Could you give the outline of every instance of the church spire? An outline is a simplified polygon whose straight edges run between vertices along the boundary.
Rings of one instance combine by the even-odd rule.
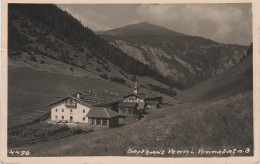
[[[136,79],[135,84],[134,93],[137,94],[138,92],[137,80]]]

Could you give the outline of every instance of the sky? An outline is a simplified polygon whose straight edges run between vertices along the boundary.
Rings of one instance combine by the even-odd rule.
[[[95,31],[100,31],[109,30],[131,24],[142,22],[147,22],[164,27],[171,30],[189,35],[204,37],[221,43],[233,44],[248,45],[252,42],[252,8],[251,4],[246,3],[242,4],[90,4],[59,4],[57,6],[66,11],[79,20],[83,25],[88,27]]]

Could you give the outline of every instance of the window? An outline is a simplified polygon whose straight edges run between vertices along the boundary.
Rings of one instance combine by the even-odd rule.
[[[62,116],[62,119],[64,119],[64,116]]]
[[[95,122],[94,118],[91,119],[91,124],[94,124]]]
[[[98,118],[96,120],[96,125],[100,125],[101,124],[101,120],[102,119]]]
[[[125,108],[121,108],[120,110],[119,108],[119,113],[122,114],[126,114],[126,109]]]
[[[55,111],[58,112],[58,109],[56,107]]]
[[[102,125],[105,126],[107,125],[107,119],[103,119],[102,121]]]
[[[58,117],[59,116],[55,115],[55,119],[58,119]]]
[[[64,109],[62,109],[62,112],[64,112]]]
[[[85,121],[85,117],[83,117],[83,121]]]
[[[132,108],[128,108],[128,113],[126,114],[133,114],[133,109]]]
[[[70,108],[70,112],[73,112],[72,108],[71,110]]]
[[[73,102],[73,100],[70,100],[71,105]]]
[[[85,113],[85,109],[83,109],[83,113]]]

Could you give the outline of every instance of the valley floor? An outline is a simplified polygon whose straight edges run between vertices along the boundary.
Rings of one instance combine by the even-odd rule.
[[[195,154],[184,153],[174,154],[162,154],[165,156],[175,157],[180,156],[247,156],[253,154],[253,107],[252,92],[248,92],[243,94],[239,94],[235,96],[210,102],[190,103],[178,104],[170,106],[165,106],[155,111],[143,120],[133,124],[110,129],[107,129],[86,134],[82,134],[57,140],[39,143],[31,146],[9,148],[9,150],[29,150],[31,156],[162,156],[163,155],[146,154],[136,154],[134,150],[140,150],[151,151],[156,150],[168,152],[169,149],[194,151]],[[241,153],[207,154],[197,154],[203,150],[207,150],[214,151],[226,149],[232,149],[241,150]]]

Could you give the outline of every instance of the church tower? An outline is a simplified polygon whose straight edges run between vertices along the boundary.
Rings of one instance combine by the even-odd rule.
[[[136,79],[135,84],[134,93],[137,94],[138,92],[137,80]]]

